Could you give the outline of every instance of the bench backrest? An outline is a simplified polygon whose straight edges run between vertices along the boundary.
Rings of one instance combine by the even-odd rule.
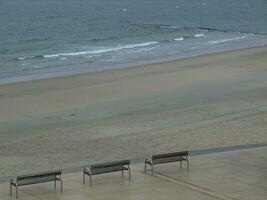
[[[51,176],[58,176],[62,174],[62,171],[60,170],[55,170],[57,171],[52,171],[46,172],[36,173],[25,175],[17,176],[17,177],[18,182],[20,180],[32,179],[37,178],[41,178]]]
[[[116,166],[121,165],[119,166],[124,165],[128,165],[130,164],[130,160],[122,160],[124,161],[119,161],[106,163],[100,164],[92,165],[90,169],[95,169],[104,168]]]
[[[181,151],[183,152],[178,152],[170,153],[162,154],[154,155],[152,156],[152,160],[161,159],[173,157],[181,157],[188,156],[189,152],[187,151]]]

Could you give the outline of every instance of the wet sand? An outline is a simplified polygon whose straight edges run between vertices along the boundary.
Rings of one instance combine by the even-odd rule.
[[[6,176],[60,168],[66,169],[104,161],[123,159],[140,159],[154,153],[184,150],[188,150],[267,142],[267,46],[236,51],[202,56],[158,64],[146,65],[133,68],[84,74],[66,77],[4,85],[0,85],[0,176]]]

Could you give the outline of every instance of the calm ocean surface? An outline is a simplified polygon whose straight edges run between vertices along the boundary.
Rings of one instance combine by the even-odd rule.
[[[44,78],[87,72],[104,70],[127,67],[147,63],[159,62],[208,53],[263,45],[267,45],[267,0],[158,0],[0,0],[0,83],[5,83]]]

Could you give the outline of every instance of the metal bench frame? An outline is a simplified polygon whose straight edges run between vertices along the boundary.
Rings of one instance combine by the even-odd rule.
[[[147,164],[150,165],[151,169],[152,175],[154,174],[154,165],[159,164],[175,162],[180,162],[180,168],[182,168],[182,163],[184,160],[187,164],[187,170],[189,170],[189,158],[188,160],[189,152],[187,151],[181,151],[183,152],[179,152],[163,154],[153,155],[151,158],[145,159],[145,174],[147,170]]]
[[[123,179],[124,175],[124,171],[128,171],[128,177],[130,182],[131,178],[131,173],[130,164],[130,160],[123,160],[125,161],[120,161],[105,163],[96,165],[92,165],[90,168],[88,167],[83,170],[83,184],[85,184],[85,175],[88,175],[90,179],[90,187],[92,187],[92,176],[94,175],[108,173],[114,172],[121,171],[121,176]]]
[[[13,177],[10,181],[10,196],[12,196],[12,187],[13,185],[16,189],[16,200],[18,197],[18,187],[20,186],[36,184],[48,182],[54,182],[54,190],[56,190],[56,182],[59,181],[60,183],[61,191],[62,193],[63,186],[62,175],[62,171],[60,170],[56,170],[58,171],[53,171],[37,173],[19,176]]]

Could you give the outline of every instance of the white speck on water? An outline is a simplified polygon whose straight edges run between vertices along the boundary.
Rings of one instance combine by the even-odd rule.
[[[204,6],[207,4],[204,2],[201,4]]]
[[[178,10],[180,8],[178,4],[176,7]]]
[[[122,10],[125,12],[128,10],[125,8]]]

